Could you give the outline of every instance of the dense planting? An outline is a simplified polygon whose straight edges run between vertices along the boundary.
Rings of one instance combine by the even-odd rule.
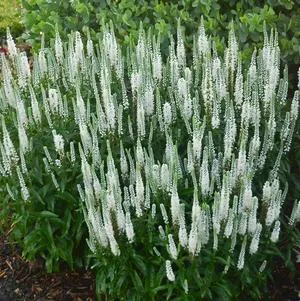
[[[9,214],[14,226],[13,235],[22,245],[25,254],[29,259],[41,254],[49,271],[58,269],[61,259],[71,265],[89,265],[91,258],[97,273],[97,293],[130,300],[180,298],[195,300],[202,298],[233,298],[241,295],[227,279],[236,273],[240,275],[259,275],[265,269],[268,248],[278,241],[281,226],[280,213],[287,191],[287,186],[280,182],[278,175],[281,159],[289,151],[298,114],[299,90],[295,92],[292,99],[287,99],[288,86],[287,69],[280,73],[280,57],[277,32],[265,33],[263,47],[253,52],[250,65],[241,59],[234,31],[230,31],[227,46],[222,57],[218,55],[215,45],[207,35],[202,23],[193,42],[192,58],[187,58],[184,37],[179,24],[175,41],[171,36],[167,60],[162,59],[159,37],[140,29],[137,46],[123,47],[117,42],[112,25],[103,29],[99,46],[95,46],[90,38],[84,46],[79,32],[72,34],[67,42],[63,42],[57,32],[53,48],[43,48],[29,61],[25,53],[17,50],[9,31],[7,40],[9,56],[1,55],[1,86],[0,95],[1,127],[0,160],[2,207],[7,206],[3,216]],[[292,226],[300,217],[300,205],[296,202],[289,222]],[[240,281],[246,286],[256,283],[241,277]],[[256,299],[260,292],[254,289],[251,293]]]

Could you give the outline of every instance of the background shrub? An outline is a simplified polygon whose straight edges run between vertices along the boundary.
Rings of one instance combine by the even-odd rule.
[[[24,28],[21,22],[21,7],[18,0],[11,0],[7,1],[1,1],[0,4],[0,46],[6,39],[6,33],[7,27],[9,27],[13,35],[16,37],[20,36],[23,32]]]
[[[288,0],[276,1],[272,0],[257,2],[250,0],[227,0],[223,1],[213,0],[185,0],[175,1],[115,0],[108,0],[104,1],[94,0],[87,1],[81,0],[66,1],[22,0],[24,10],[23,19],[28,35],[26,35],[28,41],[36,46],[40,39],[40,32],[44,32],[47,40],[54,39],[56,23],[63,38],[71,31],[77,30],[84,31],[89,27],[92,37],[97,38],[102,22],[113,21],[117,38],[127,45],[131,39],[137,40],[139,25],[142,21],[146,29],[151,25],[155,25],[154,32],[160,34],[163,41],[167,42],[169,34],[175,35],[179,17],[185,30],[187,48],[192,50],[192,37],[200,23],[200,17],[203,16],[208,33],[214,36],[219,50],[224,48],[224,40],[231,21],[233,21],[244,55],[249,58],[254,48],[262,45],[264,21],[268,28],[277,26],[279,34],[279,43],[282,53],[282,59],[286,62],[300,64],[300,43],[299,36],[300,0]],[[166,53],[166,48],[161,50]]]

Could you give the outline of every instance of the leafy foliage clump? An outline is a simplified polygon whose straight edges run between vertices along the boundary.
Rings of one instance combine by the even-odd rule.
[[[300,53],[299,30],[300,11],[299,0],[293,1],[288,0],[280,1],[271,0],[258,2],[250,0],[245,1],[193,0],[169,1],[121,0],[97,1],[99,0],[85,1],[80,0],[68,1],[22,0],[24,11],[23,20],[28,33],[27,40],[38,48],[40,37],[40,32],[44,32],[47,40],[55,38],[56,25],[64,40],[70,31],[86,31],[88,27],[91,35],[97,42],[99,29],[104,22],[114,21],[116,37],[127,45],[137,41],[140,21],[147,28],[154,26],[153,31],[160,34],[163,42],[162,52],[167,56],[167,45],[169,34],[176,35],[177,22],[179,18],[184,27],[187,38],[185,42],[188,49],[192,49],[192,38],[200,21],[200,16],[204,17],[205,25],[209,34],[215,37],[216,46],[220,50],[224,49],[224,43],[230,23],[234,22],[244,58],[250,58],[255,47],[260,47],[263,42],[263,34],[264,22],[270,28],[277,27],[279,34],[279,43],[282,53],[282,57],[286,63],[299,64]]]
[[[21,20],[21,8],[18,1],[16,0],[11,0],[7,1],[1,1],[0,4],[0,45],[1,47],[1,43],[5,41],[6,37],[6,31],[8,27],[9,27],[11,31],[14,36],[20,36],[23,32],[24,29]]]

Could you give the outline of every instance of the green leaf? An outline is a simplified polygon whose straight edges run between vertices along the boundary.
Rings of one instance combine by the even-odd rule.
[[[169,285],[160,285],[162,286],[155,287],[152,291],[155,293],[165,290],[167,290],[169,287]]]
[[[71,221],[72,217],[71,213],[69,209],[68,208],[65,212],[64,219],[64,230],[62,234],[62,238],[67,236],[71,225]]]
[[[133,261],[135,265],[138,269],[143,275],[144,276],[146,277],[147,275],[147,268],[143,261],[143,258],[142,257],[135,254],[133,256]]]
[[[137,291],[142,292],[144,290],[143,283],[140,277],[136,271],[134,270],[132,274],[131,272],[131,278],[133,282],[134,286]]]
[[[53,272],[53,258],[51,257],[46,257],[45,262],[46,271],[49,273]]]
[[[45,218],[56,218],[60,217],[56,214],[52,212],[44,210],[44,211],[39,212],[38,215],[39,216]]]

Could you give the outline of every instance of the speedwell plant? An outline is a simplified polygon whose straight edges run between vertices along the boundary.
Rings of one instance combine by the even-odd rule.
[[[0,165],[2,194],[6,196],[6,203],[12,207],[12,219],[19,239],[25,238],[23,246],[27,256],[43,255],[49,271],[62,259],[72,265],[72,257],[85,238],[91,254],[93,265],[97,272],[97,291],[99,295],[126,300],[192,300],[209,299],[232,300],[241,296],[238,285],[251,287],[252,298],[259,298],[258,288],[266,263],[263,256],[264,249],[279,239],[281,225],[280,213],[287,191],[287,186],[280,182],[278,172],[282,156],[289,150],[298,114],[299,90],[291,100],[287,100],[288,88],[287,70],[280,74],[280,55],[276,31],[265,35],[263,48],[254,51],[249,67],[241,60],[234,31],[229,31],[228,46],[221,58],[202,25],[194,38],[192,54],[186,54],[184,36],[179,24],[176,41],[170,36],[169,56],[166,61],[162,60],[159,38],[141,28],[137,45],[123,49],[116,40],[112,26],[104,28],[99,45],[95,46],[90,38],[84,46],[79,32],[69,35],[69,42],[62,42],[57,32],[54,49],[42,49],[31,59],[17,49],[8,31],[9,57],[1,56],[1,81],[0,100],[1,122]],[[300,217],[300,205],[296,201],[290,223],[294,224]],[[226,280],[231,274],[241,278],[236,283]]]

